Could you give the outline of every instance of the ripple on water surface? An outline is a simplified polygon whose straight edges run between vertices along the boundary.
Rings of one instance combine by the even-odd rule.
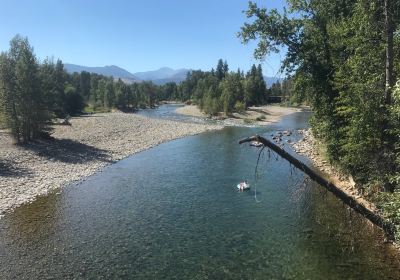
[[[304,178],[301,173],[291,170],[288,163],[265,154],[261,157],[258,182],[253,179],[258,150],[237,144],[238,139],[257,133],[270,134],[272,129],[304,127],[307,116],[302,113],[288,116],[280,123],[268,128],[230,128],[173,141],[133,156],[106,168],[82,183],[68,187],[58,195],[53,194],[21,207],[0,221],[0,279],[88,278],[181,279],[394,279],[400,279],[398,260],[390,247],[381,243],[381,232],[344,207],[331,195],[312,183],[301,184]],[[242,193],[235,191],[235,185],[244,178],[249,180],[253,190]],[[254,199],[255,187],[259,203]]]

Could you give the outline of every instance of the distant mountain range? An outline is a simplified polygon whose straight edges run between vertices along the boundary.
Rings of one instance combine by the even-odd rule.
[[[150,80],[154,82],[156,84],[164,84],[168,82],[174,82],[178,83],[185,80],[188,72],[192,70],[190,69],[179,69],[175,70],[168,67],[164,67],[157,70],[144,72],[138,72],[134,74],[137,77],[142,80]]]
[[[176,70],[166,67],[161,68],[157,70],[144,72],[140,72],[133,74],[126,70],[120,67],[114,65],[101,67],[91,67],[72,64],[65,63],[64,66],[67,72],[71,73],[76,72],[80,72],[85,71],[87,72],[100,74],[106,76],[112,76],[117,79],[120,78],[125,82],[130,83],[145,81],[151,81],[159,85],[164,84],[168,82],[174,82],[178,83],[185,80],[187,73],[191,69],[178,69]]]
[[[280,82],[281,82],[285,79],[283,78],[272,77],[264,76],[264,80],[266,83],[267,87],[271,87],[273,83]]]
[[[124,69],[114,65],[101,67],[91,67],[72,64],[65,63],[64,66],[67,72],[71,73],[75,72],[79,72],[85,71],[87,72],[100,74],[106,76],[112,76],[115,78],[120,78],[124,81],[130,83],[137,82],[140,80],[131,73]]]
[[[145,81],[151,81],[158,85],[161,85],[170,82],[174,82],[179,83],[185,80],[187,73],[192,69],[176,69],[176,70],[166,67],[161,68],[153,71],[139,72],[133,74],[128,71],[124,69],[114,65],[101,67],[91,67],[72,64],[65,63],[64,66],[67,72],[71,73],[76,72],[80,72],[85,71],[87,72],[100,74],[106,76],[112,76],[117,79],[119,78],[127,83],[131,83]],[[264,76],[267,86],[270,87],[274,82],[284,80],[280,78],[268,77]]]

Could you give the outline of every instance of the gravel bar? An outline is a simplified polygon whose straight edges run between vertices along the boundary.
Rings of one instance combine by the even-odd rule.
[[[158,145],[167,141],[212,130],[221,129],[222,126],[207,124],[188,123],[146,118],[141,116],[116,112],[117,113],[97,114],[79,117],[71,119],[71,125],[54,125],[54,141],[37,142],[24,146],[13,145],[10,136],[4,131],[0,131],[0,218],[6,213],[25,203],[32,202],[38,196],[42,196],[69,184],[83,179],[97,172],[107,165],[122,159],[128,156]]]

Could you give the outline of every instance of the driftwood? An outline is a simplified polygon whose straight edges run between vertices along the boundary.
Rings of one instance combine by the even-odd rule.
[[[327,180],[318,174],[305,164],[290,154],[282,148],[278,146],[272,142],[258,135],[253,136],[239,141],[239,144],[255,141],[261,142],[264,146],[269,148],[283,158],[287,160],[294,166],[302,171],[307,174],[310,178],[326,188],[327,190],[331,192],[351,208],[365,217],[374,224],[383,229],[387,235],[389,239],[394,240],[394,228],[392,224],[387,222],[378,214],[370,210],[340,189],[331,182]]]

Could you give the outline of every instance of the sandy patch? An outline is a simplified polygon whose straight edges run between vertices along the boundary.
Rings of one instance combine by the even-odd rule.
[[[245,112],[241,113],[234,113],[230,116],[224,116],[222,113],[215,117],[211,117],[214,119],[222,120],[224,125],[246,125],[250,124],[261,125],[265,125],[279,121],[281,117],[290,114],[304,110],[304,108],[296,108],[282,107],[278,105],[266,105],[262,106],[258,106],[250,107]],[[197,117],[204,118],[209,117],[204,113],[195,105],[186,105],[175,110],[180,114]]]

